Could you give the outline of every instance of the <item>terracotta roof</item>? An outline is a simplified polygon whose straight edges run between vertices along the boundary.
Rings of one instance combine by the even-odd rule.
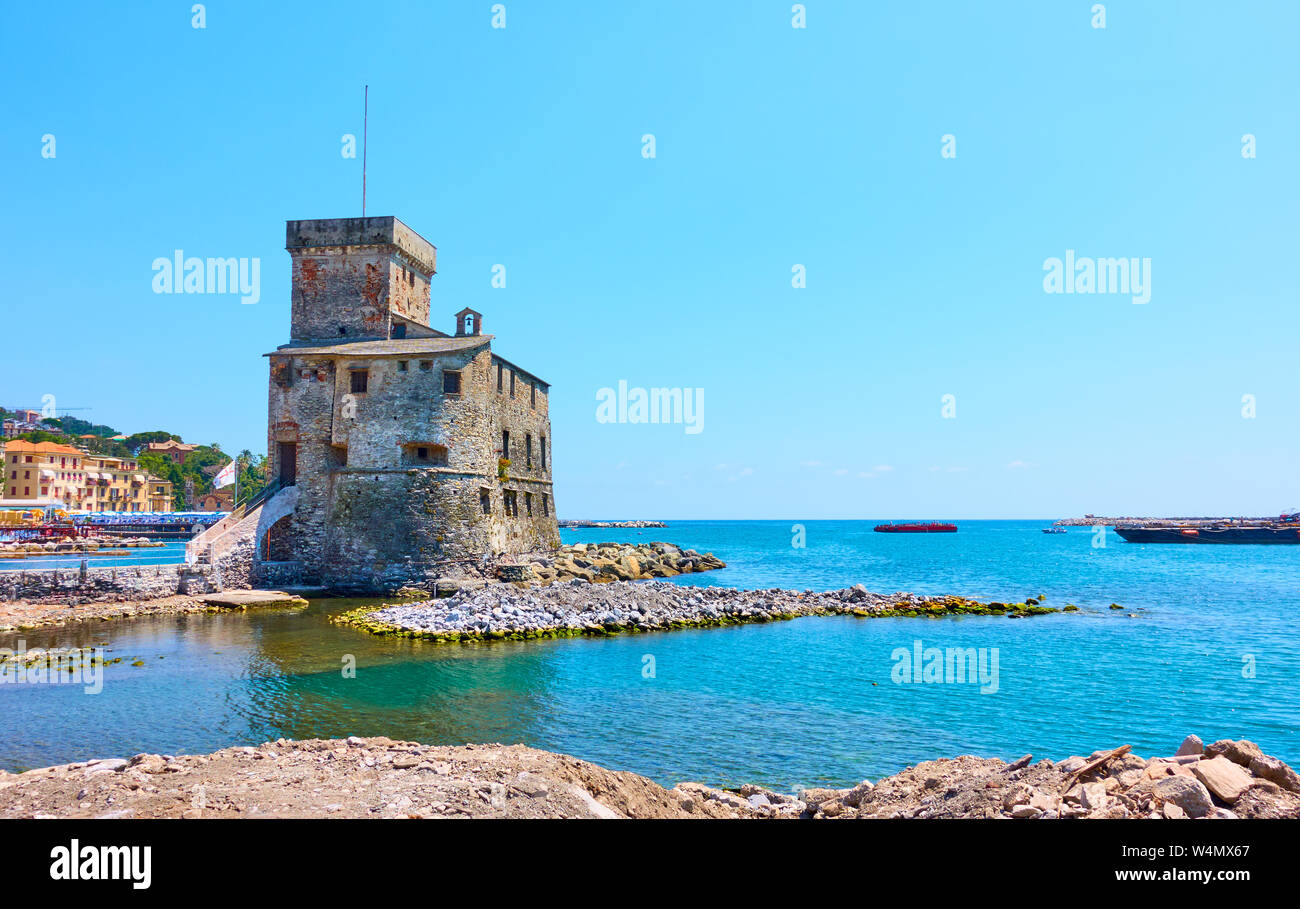
[[[52,442],[40,442],[34,443],[23,440],[15,440],[7,442],[6,449],[11,452],[16,451],[44,452],[48,453],[67,454],[83,457],[85,453],[73,447]]]
[[[415,338],[361,341],[333,344],[321,344],[287,345],[263,356],[299,354],[313,356],[319,355],[361,357],[408,356],[448,354],[473,349],[485,345],[493,339],[492,334],[444,338]]]

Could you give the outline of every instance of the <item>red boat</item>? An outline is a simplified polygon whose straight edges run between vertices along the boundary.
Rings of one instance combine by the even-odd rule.
[[[927,522],[925,523],[893,523],[876,525],[873,531],[888,533],[955,533],[958,529],[956,524],[936,522]]]

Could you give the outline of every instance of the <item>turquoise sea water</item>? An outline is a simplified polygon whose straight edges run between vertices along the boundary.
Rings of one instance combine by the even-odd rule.
[[[1018,620],[990,617],[899,619],[810,618],[764,625],[605,638],[448,647],[381,638],[327,624],[327,615],[356,603],[322,599],[309,610],[142,619],[24,635],[28,646],[107,644],[124,661],[107,669],[102,693],[89,696],[73,685],[0,685],[0,766],[12,769],[144,751],[193,752],[284,737],[383,735],[438,743],[521,742],[648,775],[668,785],[687,778],[730,785],[752,780],[782,788],[876,778],[922,759],[966,753],[1015,758],[1026,752],[1057,758],[1129,742],[1139,754],[1170,753],[1189,731],[1206,738],[1246,737],[1293,764],[1300,764],[1300,649],[1293,625],[1300,598],[1300,547],[1132,545],[1109,533],[1101,549],[1087,527],[1045,536],[1045,522],[960,522],[959,534],[875,535],[869,522],[805,522],[806,548],[794,548],[792,522],[674,522],[668,529],[568,531],[565,540],[665,540],[716,553],[730,564],[726,570],[676,579],[698,585],[831,589],[859,582],[874,590],[964,594],[1008,601],[1045,593],[1048,605],[1078,604],[1081,612]],[[898,684],[891,680],[892,654],[921,640],[923,647],[998,649],[997,693],[969,684]],[[356,660],[355,679],[341,672],[348,657]]]

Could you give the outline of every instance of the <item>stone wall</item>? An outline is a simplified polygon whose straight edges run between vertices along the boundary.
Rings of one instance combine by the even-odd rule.
[[[88,602],[156,599],[181,594],[195,595],[220,591],[212,566],[169,565],[165,566],[140,566],[113,568],[89,568],[84,574],[78,569],[34,571],[0,571],[0,599],[33,602],[60,602],[65,601]]]
[[[389,337],[393,313],[420,324],[429,324],[430,280],[436,267],[436,248],[394,217],[287,221],[286,246],[292,257],[291,296],[291,337],[295,340],[348,340]]]

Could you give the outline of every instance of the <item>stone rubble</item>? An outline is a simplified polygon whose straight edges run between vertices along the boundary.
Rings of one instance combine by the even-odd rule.
[[[233,747],[207,755],[178,756],[154,754],[79,762],[13,774],[0,771],[0,818],[67,817],[339,817],[362,818],[725,818],[778,819],[1007,818],[1012,819],[1107,818],[1164,819],[1300,818],[1300,784],[1291,785],[1296,772],[1250,743],[1225,740],[1187,762],[1108,751],[1062,761],[1012,762],[968,756],[923,762],[889,777],[843,789],[809,788],[790,795],[749,783],[733,790],[684,781],[670,790],[634,773],[612,771],[575,758],[517,745],[432,746],[383,738],[350,737],[345,740],[278,741],[254,747]],[[1250,779],[1229,801],[1201,783],[1196,770],[1215,763],[1210,779],[1225,769],[1215,761],[1228,761]],[[1254,755],[1250,762],[1289,782],[1283,786],[1223,754]]]
[[[1055,612],[1032,597],[1028,603],[983,603],[960,597],[925,597],[910,593],[880,594],[870,592],[862,585],[824,593],[775,589],[759,590],[685,586],[661,581],[595,583],[579,580],[532,587],[501,584],[462,590],[447,598],[365,607],[335,616],[332,620],[379,634],[392,634],[446,642],[593,635],[729,625],[780,620],[813,615],[849,615],[861,617],[976,615],[1027,616]]]

